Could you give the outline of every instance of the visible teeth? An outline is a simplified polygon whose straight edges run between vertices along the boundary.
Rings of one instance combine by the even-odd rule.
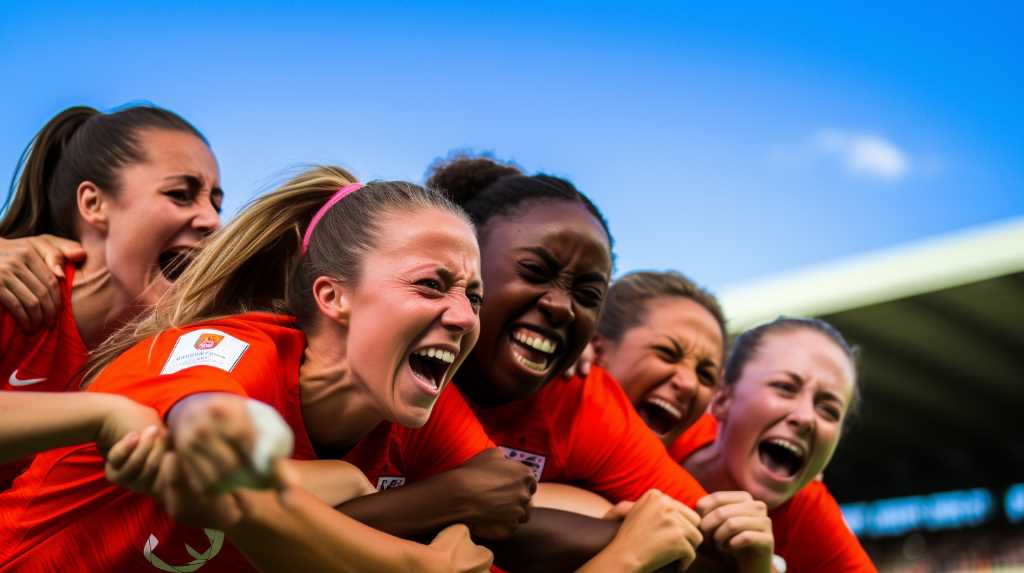
[[[514,332],[513,335],[514,340],[534,349],[547,354],[553,354],[557,346],[557,342],[542,336],[521,329]]]
[[[802,459],[804,455],[802,449],[798,446],[786,440],[782,439],[769,439],[768,443],[782,447],[790,451],[798,457]]]
[[[439,348],[428,348],[415,351],[413,354],[436,359],[449,364],[453,363],[455,359],[455,353]]]
[[[547,366],[546,362],[541,363],[532,361],[524,357],[514,353],[514,357],[523,365],[529,369],[538,372],[542,372],[546,370]]]
[[[682,418],[683,414],[679,409],[669,402],[663,399],[656,397],[647,401],[661,408],[678,420]]]

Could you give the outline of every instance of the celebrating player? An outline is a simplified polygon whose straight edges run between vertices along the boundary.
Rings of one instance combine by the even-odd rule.
[[[51,392],[78,390],[77,371],[84,365],[87,354],[116,329],[152,303],[167,289],[204,237],[217,228],[222,197],[217,163],[205,138],[190,124],[171,111],[149,106],[137,106],[106,114],[87,107],[71,107],[51,119],[34,138],[22,160],[11,202],[0,224],[0,304],[0,390]],[[25,465],[21,463],[0,467],[0,490],[4,490]],[[44,315],[56,317],[46,327],[37,329]],[[84,257],[81,269],[73,262]]]
[[[0,496],[0,568],[17,572],[63,569],[114,570],[249,570],[243,553],[263,570],[484,570],[491,554],[470,542],[465,527],[445,530],[430,547],[398,540],[354,522],[296,488],[289,488],[285,499],[232,487],[278,475],[275,467],[288,450],[287,427],[294,436],[294,457],[304,459],[351,444],[384,419],[411,426],[424,424],[437,397],[476,340],[481,292],[478,249],[473,228],[459,209],[441,197],[408,183],[376,182],[363,186],[341,169],[315,167],[250,206],[200,254],[154,311],[108,340],[92,365],[89,391],[121,394],[154,408],[172,431],[173,452],[165,456],[154,494],[160,501],[115,487],[103,480],[102,461],[94,446],[78,446],[41,454],[12,490]],[[95,536],[96,523],[105,524],[104,536]],[[273,430],[278,415],[288,424]],[[290,310],[296,318],[274,313]]]

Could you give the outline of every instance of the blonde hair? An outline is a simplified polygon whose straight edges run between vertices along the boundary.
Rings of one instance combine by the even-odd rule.
[[[213,235],[175,284],[154,307],[117,331],[96,350],[85,369],[86,384],[117,356],[141,341],[167,330],[197,322],[254,310],[296,314],[301,327],[309,325],[318,312],[310,289],[317,276],[330,276],[355,284],[361,273],[361,261],[379,240],[381,217],[390,212],[408,212],[427,207],[439,208],[460,216],[469,224],[469,220],[459,208],[439,194],[406,182],[374,181],[348,196],[327,211],[317,225],[306,252],[302,252],[302,236],[314,215],[338,189],[357,181],[353,175],[340,167],[318,166],[304,171],[274,191],[253,201],[229,224]]]

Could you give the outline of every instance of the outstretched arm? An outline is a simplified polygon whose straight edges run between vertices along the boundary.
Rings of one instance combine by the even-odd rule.
[[[460,467],[407,485],[353,500],[338,507],[341,511],[376,528],[404,537],[416,537],[432,534],[444,526],[460,522],[467,524],[475,537],[494,551],[496,563],[503,568],[517,572],[544,571],[573,571],[599,552],[612,540],[619,528],[619,522],[603,520],[554,509],[530,507],[529,500],[534,483],[531,472],[523,464],[505,459],[498,449],[491,449],[479,454]]]
[[[396,572],[417,571],[445,573],[460,572],[486,572],[491,564],[491,552],[473,543],[465,526],[456,525],[442,531],[429,546],[391,536],[357,522],[323,504],[304,491],[296,489],[287,494],[287,505],[281,505],[279,497],[271,493],[246,490],[239,495],[245,517],[226,532],[229,539],[263,572],[312,571],[360,572],[367,571]],[[279,550],[282,546],[290,548],[286,553]]]
[[[500,450],[492,448],[478,454],[459,467],[401,487],[389,489],[350,501],[337,507],[340,511],[368,525],[398,536],[410,537],[435,533],[443,527],[455,523],[467,523],[474,536],[490,539],[508,537],[522,523],[530,518],[530,498],[536,487],[536,482],[528,468],[520,463],[506,460]]]
[[[51,449],[95,441],[104,453],[119,440],[148,427],[163,428],[162,423],[154,410],[122,396],[93,392],[52,393],[48,392],[0,392],[0,462],[17,459]]]
[[[232,541],[261,571],[372,571],[485,572],[491,564],[491,552],[472,543],[464,527],[444,531],[428,546],[396,538],[349,519],[301,488],[297,482],[315,483],[344,466],[322,466],[320,475],[295,476],[297,464],[285,465],[283,457],[290,452],[270,447],[270,457],[261,461],[259,451],[268,449],[259,445],[274,423],[253,413],[251,399],[231,394],[211,393],[194,395],[175,405],[168,418],[175,450],[164,457],[155,494],[175,520],[185,524],[222,529]],[[251,489],[239,483],[273,486],[277,491]],[[239,472],[253,474],[239,480]],[[282,554],[281,545],[292,548]]]

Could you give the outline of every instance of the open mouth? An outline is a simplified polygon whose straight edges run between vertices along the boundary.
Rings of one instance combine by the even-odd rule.
[[[520,327],[515,329],[511,334],[512,346],[512,353],[515,360],[527,370],[537,374],[543,374],[549,371],[554,362],[560,345],[558,341],[532,330]]]
[[[161,252],[158,257],[158,264],[161,273],[167,280],[172,282],[176,281],[194,259],[195,250],[191,248],[173,248]]]
[[[441,348],[433,347],[428,347],[413,352],[408,359],[410,367],[416,377],[435,391],[439,391],[446,378],[449,369],[456,359],[456,353]]]
[[[772,473],[785,478],[792,478],[801,470],[805,462],[806,455],[802,447],[790,441],[778,438],[770,438],[761,442],[758,447],[759,458],[762,464]]]
[[[683,417],[683,413],[673,404],[661,398],[654,397],[638,405],[637,408],[638,413],[651,430],[660,435],[664,435],[675,429]]]

